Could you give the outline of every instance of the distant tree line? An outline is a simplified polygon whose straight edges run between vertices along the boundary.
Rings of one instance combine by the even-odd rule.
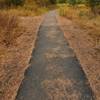
[[[81,3],[86,3],[90,5],[90,6],[94,6],[100,4],[100,0],[0,0],[0,4],[6,4],[10,6],[11,5],[21,5],[25,3],[25,1],[30,2],[34,2],[41,5],[44,4],[42,5],[46,4],[50,4],[63,3],[68,3],[72,5],[75,5]]]
[[[15,6],[22,5],[24,4],[24,0],[0,0],[0,8],[7,7]]]
[[[95,14],[97,13],[97,6],[99,9],[98,8],[100,14],[100,0],[57,0],[57,3],[67,3],[73,6],[75,6],[79,4],[84,4],[89,7],[90,7],[92,12]]]
[[[91,11],[94,13],[96,13],[96,9],[95,11],[97,5],[98,6],[99,5],[100,7],[100,0],[0,0],[0,7],[2,8],[4,6],[9,6],[7,7],[14,5],[12,6],[16,6],[23,5],[26,1],[29,2],[33,2],[40,6],[44,6],[45,7],[52,4],[63,3],[68,3],[73,6],[77,5],[78,4],[83,4],[83,3],[91,8]]]
[[[29,3],[32,2],[33,2],[41,6],[47,6],[51,4],[56,4],[56,0],[0,0],[0,5],[1,7],[6,6],[12,6],[12,5],[16,6],[23,5],[26,1],[28,3],[29,1]]]

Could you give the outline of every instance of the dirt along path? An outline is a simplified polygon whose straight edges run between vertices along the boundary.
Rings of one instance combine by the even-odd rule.
[[[64,38],[63,32],[60,29],[57,22],[56,18],[56,14],[53,10],[52,12],[50,12],[46,15],[44,20],[39,31],[39,38],[38,38],[36,50],[33,52],[32,57],[30,61],[30,65],[28,69],[27,69],[25,73],[25,77],[19,89],[18,94],[16,98],[16,100],[94,100],[92,91],[90,87],[87,79],[73,51],[69,46],[65,39]]]

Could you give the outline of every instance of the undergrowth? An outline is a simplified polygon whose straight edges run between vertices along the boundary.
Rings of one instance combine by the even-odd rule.
[[[100,44],[100,22],[99,24],[100,20],[100,15],[95,16],[91,13],[89,8],[84,5],[79,5],[74,7],[67,5],[60,5],[59,8],[59,15],[71,20],[75,21],[74,22],[79,24],[79,26],[81,26],[83,28],[87,29],[87,31],[89,31],[90,36],[94,39],[96,43],[95,42],[96,45]]]
[[[8,46],[15,44],[16,39],[20,34],[18,32],[18,28],[19,30],[18,25],[18,17],[14,15],[9,15],[8,13],[4,13],[0,12],[0,44],[2,44],[6,46],[6,47],[10,47]]]

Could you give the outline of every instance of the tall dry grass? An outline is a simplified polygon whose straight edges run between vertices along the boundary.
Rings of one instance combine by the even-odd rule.
[[[6,11],[6,13],[0,12],[0,43],[8,47],[8,46],[12,45],[16,42],[16,38],[20,35],[17,31],[18,31],[18,21],[19,21],[17,16],[8,14]]]
[[[63,5],[59,7],[59,15],[74,21],[76,23],[81,27],[87,29],[87,31],[91,31],[89,32],[91,36],[91,38],[92,36],[95,42],[95,46],[96,45],[100,44],[100,15],[94,16],[91,12],[89,8],[84,5],[79,5],[75,7],[72,7],[67,5]]]

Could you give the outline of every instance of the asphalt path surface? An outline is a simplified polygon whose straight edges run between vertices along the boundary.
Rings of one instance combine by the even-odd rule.
[[[45,17],[43,22],[41,26],[38,34],[38,38],[36,48],[32,55],[29,68],[27,69],[25,73],[25,77],[20,87],[17,95],[16,100],[94,100],[93,98],[93,94],[88,81],[76,56],[72,49],[69,46],[67,42],[64,37],[63,33],[59,27],[56,19],[56,15],[57,15],[55,11],[50,11]]]

